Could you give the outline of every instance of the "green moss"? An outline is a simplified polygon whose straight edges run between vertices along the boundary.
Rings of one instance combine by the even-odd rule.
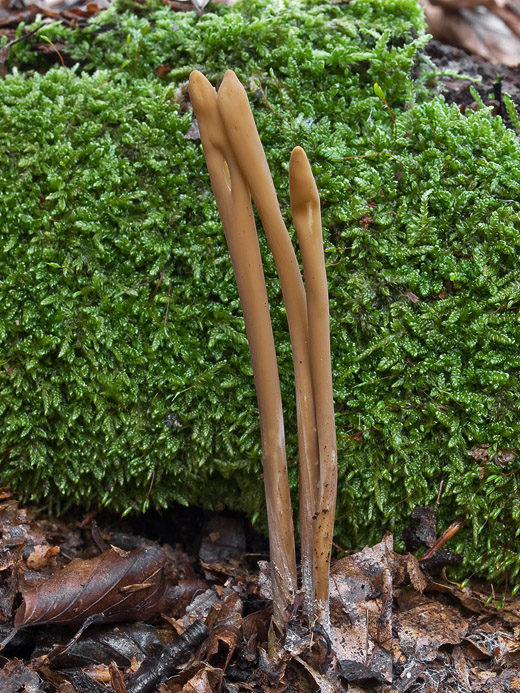
[[[291,148],[298,143],[308,151],[322,199],[331,302],[333,360],[340,470],[338,541],[348,549],[379,540],[385,527],[399,534],[414,506],[434,503],[441,487],[441,529],[460,516],[469,518],[459,540],[467,574],[475,569],[492,579],[517,576],[520,532],[516,452],[519,447],[519,355],[520,146],[517,136],[485,109],[464,116],[438,98],[425,100],[422,85],[409,77],[425,40],[423,18],[414,0],[355,0],[349,4],[277,3],[257,0],[214,9],[201,18],[154,5],[138,14],[119,5],[97,16],[85,30],[75,32],[60,26],[40,30],[54,42],[67,43],[78,68],[10,75],[0,81],[0,226],[5,253],[0,256],[0,480],[58,509],[73,502],[103,504],[120,511],[176,501],[212,506],[221,501],[255,516],[263,507],[258,419],[249,357],[235,284],[199,142],[183,138],[192,121],[180,88],[192,68],[200,69],[216,82],[232,66],[246,84],[285,215],[289,222],[287,170]],[[292,482],[297,478],[294,400],[290,347],[275,269],[262,239],[280,365]],[[28,41],[13,45],[11,62],[37,64]],[[379,83],[397,124],[373,89]],[[163,81],[154,72],[165,63],[173,68]]]

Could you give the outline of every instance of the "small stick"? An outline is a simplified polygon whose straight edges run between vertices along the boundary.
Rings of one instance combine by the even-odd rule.
[[[467,521],[460,519],[455,521],[443,532],[441,536],[437,538],[435,542],[424,554],[419,560],[420,562],[425,561],[433,557],[461,528]]]
[[[315,594],[312,575],[313,549],[315,542],[313,517],[318,506],[319,458],[315,406],[310,361],[307,302],[300,270],[291,240],[281,214],[269,167],[258,133],[247,95],[242,85],[233,71],[227,70],[218,93],[218,107],[238,164],[244,176],[260,216],[277,269],[285,305],[292,347],[296,393],[299,453],[299,477],[300,523],[303,591],[306,595],[306,606],[309,617],[313,615]]]
[[[330,558],[333,536],[337,485],[337,452],[331,366],[328,288],[325,265],[319,195],[307,156],[301,147],[295,147],[291,155],[289,170],[291,212],[298,238],[302,260],[305,283],[309,330],[310,358],[319,447],[320,476],[318,501],[315,507],[316,517],[314,541],[314,582],[316,602],[316,617],[326,627],[329,622],[328,603]]]
[[[254,375],[260,419],[261,437],[274,599],[274,617],[280,628],[284,624],[286,607],[292,604],[297,587],[293,521],[287,470],[282,405],[275,348],[261,258],[249,190],[230,143],[217,106],[217,93],[201,72],[193,71],[190,76],[190,98],[198,122],[203,148],[214,194],[223,226],[234,270],[244,317]]]
[[[173,645],[165,646],[158,657],[145,659],[140,666],[130,677],[126,685],[128,693],[150,693],[157,690],[158,684],[163,683],[170,678],[181,664],[182,660],[199,647],[209,635],[210,631],[202,621],[194,621]]]

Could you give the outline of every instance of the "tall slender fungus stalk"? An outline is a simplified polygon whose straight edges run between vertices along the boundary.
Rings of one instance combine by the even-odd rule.
[[[275,618],[282,627],[286,608],[291,603],[297,586],[292,521],[285,451],[282,408],[275,351],[264,279],[250,196],[257,207],[278,272],[290,331],[295,377],[299,449],[302,582],[309,618],[328,626],[328,580],[336,495],[336,449],[330,359],[328,296],[322,240],[319,198],[308,160],[299,146],[292,152],[290,168],[291,209],[300,245],[305,281],[304,285],[294,250],[281,214],[273,182],[244,88],[232,71],[226,71],[218,95],[201,73],[193,72],[190,77],[190,97],[198,122],[203,147],[237,282],[251,354],[260,415],[264,472],[272,567]]]
[[[297,234],[301,253],[306,292],[312,379],[318,433],[320,473],[318,502],[316,507],[314,545],[314,578],[316,605],[316,617],[323,623],[329,623],[328,605],[330,556],[332,545],[337,487],[337,453],[331,368],[328,290],[323,245],[319,195],[307,156],[301,147],[295,147],[291,155],[289,171],[291,213]]]
[[[297,588],[293,522],[287,471],[282,407],[277,364],[264,276],[249,191],[226,134],[217,106],[217,96],[215,90],[200,72],[192,72],[190,76],[190,97],[197,119],[211,182],[222,222],[234,270],[244,317],[250,350],[259,409],[262,444],[262,449],[273,585],[275,618],[281,626],[284,622],[284,613],[287,606],[292,603]]]
[[[292,348],[295,380],[299,453],[300,519],[303,588],[307,598],[307,610],[310,616],[314,609],[314,594],[312,570],[314,547],[314,517],[318,501],[319,479],[320,474],[317,430],[309,347],[308,313],[304,286],[295,252],[281,214],[276,193],[269,168],[245,90],[233,71],[227,70],[218,93],[218,107],[240,168],[243,173],[257,209],[276,265],[285,306]]]

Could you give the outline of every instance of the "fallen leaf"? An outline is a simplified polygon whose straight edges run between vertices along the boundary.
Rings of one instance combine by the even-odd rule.
[[[474,458],[475,460],[487,463],[491,461],[500,466],[504,466],[514,461],[518,455],[513,449],[495,449],[489,444],[481,444],[467,451],[467,454]]]
[[[99,622],[103,623],[143,619],[160,613],[164,605],[167,587],[163,574],[165,558],[161,551],[154,547],[143,547],[122,555],[111,549],[90,560],[74,559],[64,568],[45,580],[37,583],[25,582],[21,587],[23,601],[15,616],[15,627],[49,623],[58,624],[81,624],[89,617],[100,614]],[[150,584],[145,589],[125,593],[126,586],[144,583]]]
[[[40,544],[35,546],[34,546],[26,561],[27,567],[33,570],[38,571],[47,566],[53,557],[60,553],[60,548],[57,546],[50,546],[47,544]]]
[[[518,9],[518,3],[504,0],[421,0],[426,16],[429,31],[439,40],[462,48],[468,52],[481,56],[490,62],[516,66],[520,63],[520,19]]]
[[[437,655],[438,648],[445,644],[455,645],[460,643],[466,635],[469,626],[468,619],[464,618],[456,608],[422,596],[418,604],[404,611],[400,610],[393,615],[395,625],[402,650],[408,658],[425,662],[433,661]]]
[[[392,682],[392,574],[398,568],[393,549],[393,537],[388,533],[382,541],[373,547],[367,547],[357,554],[340,559],[332,567],[330,585],[331,630],[330,635],[333,649],[337,657],[341,676],[350,681],[373,679],[382,682]]]
[[[219,690],[221,686],[224,672],[222,670],[214,668],[206,664],[191,678],[191,679],[184,684],[183,691],[190,693],[213,693]]]
[[[206,659],[214,666],[218,665],[221,670],[226,671],[232,656],[242,640],[242,633],[241,629],[243,605],[242,600],[235,591],[227,589],[227,594],[213,608],[206,621],[206,625],[211,628],[204,651]]]
[[[44,693],[44,688],[40,686],[41,680],[37,673],[28,667],[21,661],[17,659],[7,661],[0,671],[0,690],[4,693],[17,693],[21,692],[28,693]]]
[[[463,651],[462,647],[456,645],[453,649],[451,655],[452,660],[456,671],[458,680],[460,680],[467,690],[470,690],[469,675],[469,670],[466,658]]]
[[[171,72],[172,68],[169,64],[163,64],[158,66],[155,70],[156,75],[161,79],[165,78],[168,73]]]
[[[406,569],[412,585],[418,592],[422,594],[426,588],[428,583],[427,579],[421,570],[418,559],[414,555],[409,553],[406,557]]]

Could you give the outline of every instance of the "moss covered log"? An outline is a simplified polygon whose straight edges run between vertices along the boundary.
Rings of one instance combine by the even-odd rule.
[[[202,17],[161,6],[113,6],[81,30],[45,25],[30,39],[11,46],[10,62],[28,68],[0,80],[0,232],[0,481],[57,510],[71,503],[106,505],[120,512],[177,502],[213,506],[220,501],[258,517],[263,511],[258,417],[247,344],[233,275],[184,84],[191,69],[200,69],[216,84],[231,66],[246,86],[286,217],[290,221],[287,172],[290,150],[300,144],[308,152],[322,200],[331,303],[331,322],[339,461],[338,542],[348,549],[379,540],[385,528],[400,534],[414,506],[434,503],[441,489],[440,530],[461,516],[469,520],[450,547],[465,554],[464,572],[515,582],[519,569],[520,500],[518,490],[520,323],[520,149],[518,137],[485,107],[465,115],[427,92],[418,68],[420,51],[427,41],[421,12],[413,0],[354,0],[350,3],[243,1],[230,8],[215,5]],[[293,378],[288,333],[275,268],[262,239],[282,381],[292,483],[297,481]],[[55,67],[43,74],[33,47],[44,35],[61,49],[74,68]]]

